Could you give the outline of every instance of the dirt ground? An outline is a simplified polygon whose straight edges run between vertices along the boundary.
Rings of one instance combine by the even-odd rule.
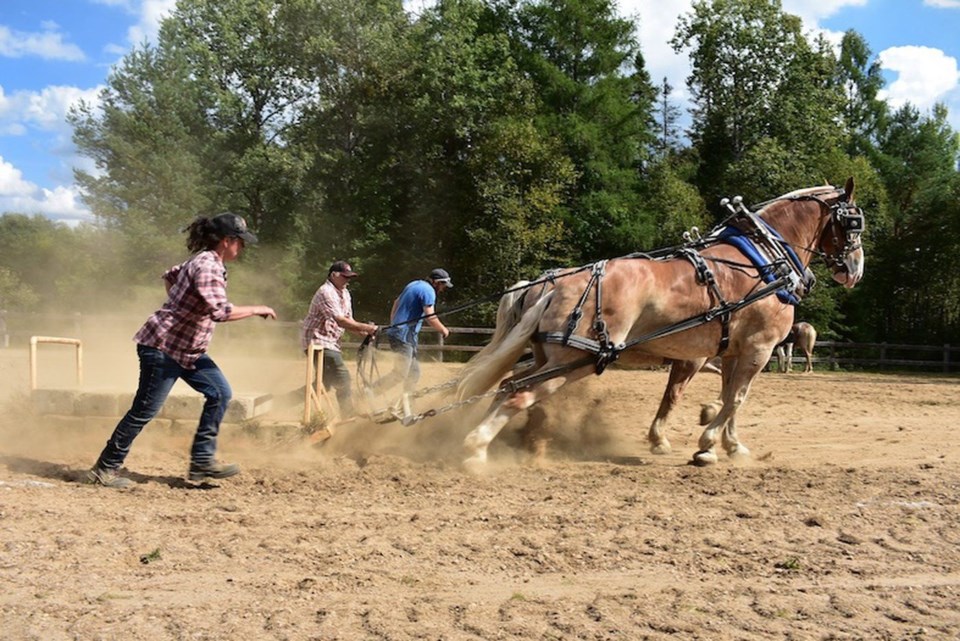
[[[700,403],[716,397],[720,378],[704,373],[693,382],[667,430],[675,452],[659,458],[649,454],[644,439],[666,380],[666,372],[613,370],[563,391],[549,409],[557,433],[545,467],[529,467],[515,445],[515,424],[492,447],[489,473],[471,476],[459,468],[460,443],[480,408],[460,409],[413,426],[360,424],[341,428],[324,447],[312,447],[292,433],[267,439],[250,429],[223,430],[220,457],[242,464],[241,476],[199,486],[184,481],[190,435],[146,428],[126,463],[135,488],[118,492],[75,482],[96,457],[110,428],[59,428],[27,411],[25,351],[3,350],[0,365],[0,638],[13,640],[442,639],[946,640],[960,638],[960,386],[957,378],[860,373],[760,374],[738,422],[740,438],[754,453],[749,464],[735,465],[721,453],[720,464],[705,469],[687,465],[696,447]],[[249,359],[220,362],[236,389],[299,383],[297,362],[259,363]],[[133,386],[136,365],[131,345],[104,368]],[[456,366],[427,366],[425,384],[455,376]],[[104,384],[92,354],[90,385]],[[419,409],[447,401],[428,397]]]

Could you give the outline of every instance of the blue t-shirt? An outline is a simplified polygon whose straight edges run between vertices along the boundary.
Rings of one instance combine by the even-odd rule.
[[[436,292],[431,284],[423,279],[409,282],[400,295],[395,315],[391,319],[391,325],[402,324],[386,330],[387,335],[408,344],[416,346],[418,342],[418,337],[423,321],[424,307],[434,306],[436,302]],[[420,319],[415,322],[405,322]]]

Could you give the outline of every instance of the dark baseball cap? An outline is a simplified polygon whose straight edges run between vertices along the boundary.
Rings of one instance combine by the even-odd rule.
[[[337,272],[348,278],[352,278],[358,276],[358,274],[352,270],[351,266],[345,261],[335,261],[330,267],[327,275]]]
[[[221,237],[235,237],[240,238],[247,244],[258,244],[258,237],[248,230],[246,222],[241,216],[229,212],[225,212],[214,217],[210,220]]]
[[[445,283],[447,287],[452,288],[453,284],[450,276],[448,272],[441,268],[433,269],[430,275],[430,279],[436,282],[440,282]]]

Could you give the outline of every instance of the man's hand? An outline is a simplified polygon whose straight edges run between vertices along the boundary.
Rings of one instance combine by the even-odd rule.
[[[276,319],[277,317],[276,313],[271,307],[267,306],[257,306],[257,310],[254,314],[266,319]]]

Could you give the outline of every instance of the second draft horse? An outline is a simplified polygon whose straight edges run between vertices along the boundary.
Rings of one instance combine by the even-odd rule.
[[[735,414],[746,398],[753,380],[769,359],[773,349],[794,322],[789,296],[803,289],[812,257],[820,255],[832,270],[834,280],[852,289],[863,276],[864,256],[861,241],[864,216],[853,200],[854,184],[852,177],[842,189],[829,186],[796,190],[765,203],[756,215],[741,207],[737,220],[713,233],[699,251],[684,251],[665,259],[653,260],[644,255],[633,255],[559,273],[550,288],[528,305],[511,326],[499,327],[490,347],[471,359],[461,376],[457,394],[462,400],[501,385],[487,416],[465,437],[466,467],[477,469],[485,465],[488,446],[512,416],[589,373],[599,373],[614,359],[633,366],[661,364],[665,359],[673,361],[670,384],[681,389],[709,358],[722,355],[722,409],[701,434],[693,462],[703,465],[717,462],[715,447],[719,431],[728,456],[748,456],[750,451],[737,440]],[[764,265],[745,260],[746,250],[726,234],[730,227],[747,229],[744,234],[780,257]],[[532,340],[534,364],[506,384],[500,383]],[[669,451],[669,442],[651,426],[651,443]]]
[[[778,364],[778,371],[783,374],[792,371],[794,345],[799,347],[805,357],[804,373],[813,372],[813,351],[817,337],[817,330],[809,322],[798,322],[793,325],[786,338],[776,346],[776,353]]]

